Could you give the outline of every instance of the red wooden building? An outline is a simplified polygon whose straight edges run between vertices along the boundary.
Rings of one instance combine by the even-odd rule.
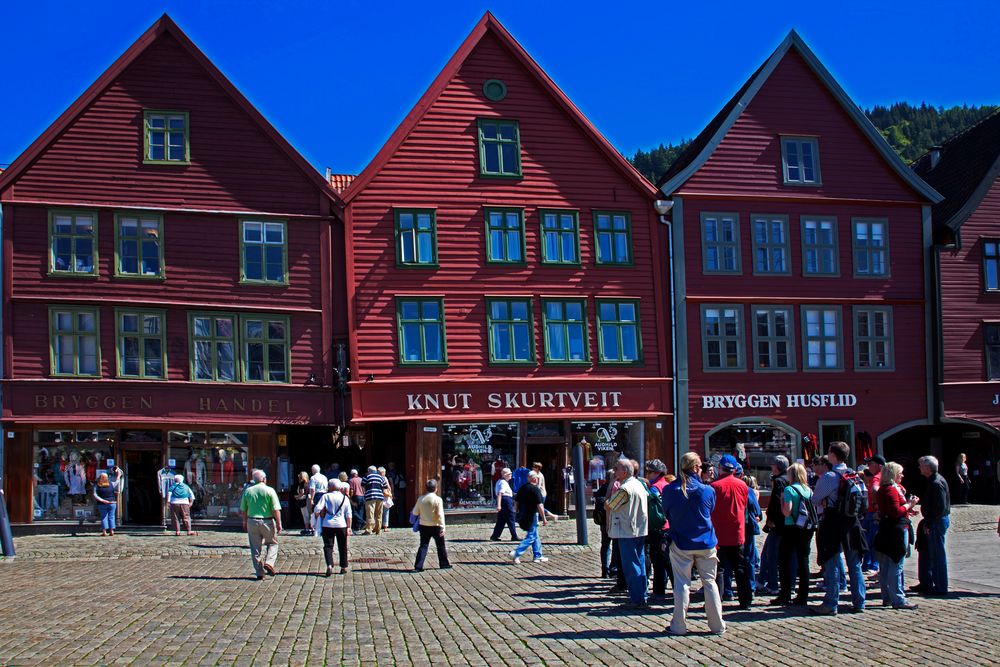
[[[934,257],[936,267],[937,351],[935,404],[940,425],[926,431],[930,449],[942,461],[942,472],[956,483],[954,465],[959,453],[967,454],[971,487],[970,499],[975,502],[997,502],[1000,498],[1000,328],[1000,150],[1000,113],[996,113],[915,161],[913,170],[946,197],[933,208],[936,246]]]
[[[86,499],[96,476],[114,461],[126,471],[121,510],[127,523],[160,521],[160,473],[167,469],[186,475],[197,493],[196,519],[233,519],[249,467],[263,467],[278,486],[287,486],[288,460],[296,449],[330,444],[335,415],[333,341],[346,341],[346,321],[333,316],[344,277],[334,270],[333,254],[342,252],[339,200],[326,181],[279,134],[166,15],[154,24],[0,176],[3,215],[3,422],[7,498],[14,522],[89,518],[93,504]]]
[[[552,507],[562,509],[570,442],[588,441],[586,483],[591,490],[617,456],[671,458],[669,327],[663,310],[665,283],[659,259],[666,245],[665,230],[651,205],[656,191],[609,144],[493,16],[486,14],[371,163],[345,191],[353,422],[364,426],[371,446],[404,460],[409,480],[442,479],[448,509],[475,510],[495,507],[491,489],[502,467],[543,462]]]
[[[801,459],[836,439],[856,444],[862,454],[876,451],[892,434],[930,421],[930,369],[925,356],[925,332],[929,324],[927,255],[930,236],[930,205],[941,198],[906,167],[797,34],[792,32],[726,105],[663,177],[659,187],[672,204],[673,274],[678,366],[676,374],[679,443],[712,457],[737,451],[764,488],[769,488],[769,458],[778,453]]]

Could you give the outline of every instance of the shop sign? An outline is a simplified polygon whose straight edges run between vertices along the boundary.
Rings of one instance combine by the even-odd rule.
[[[533,391],[531,392],[492,392],[484,395],[470,392],[464,393],[428,393],[406,394],[407,412],[416,413],[444,410],[470,410],[484,401],[489,410],[553,409],[563,409],[578,408],[589,409],[621,407],[622,391]]]
[[[738,394],[736,395],[710,395],[702,396],[702,409],[741,409],[748,408],[755,409],[778,408],[796,409],[805,408],[833,408],[852,407],[857,405],[857,396],[852,394]]]
[[[71,408],[78,409],[83,408],[96,409],[103,408],[109,410],[120,409],[124,410],[135,409],[152,409],[152,397],[147,395],[131,396],[103,396],[89,395],[85,396],[73,395],[60,395],[36,394],[33,401],[35,409],[60,409]]]

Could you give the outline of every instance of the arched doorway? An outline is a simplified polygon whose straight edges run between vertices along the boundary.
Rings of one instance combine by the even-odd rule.
[[[705,458],[717,462],[725,454],[736,454],[741,450],[746,453],[742,464],[747,477],[755,477],[762,492],[769,492],[771,488],[771,463],[774,457],[780,454],[786,456],[791,463],[801,456],[801,432],[784,423],[767,417],[745,417],[722,423],[711,430],[705,435]]]

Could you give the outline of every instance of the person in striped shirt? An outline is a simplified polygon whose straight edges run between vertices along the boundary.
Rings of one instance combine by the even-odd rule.
[[[363,482],[366,516],[366,528],[362,534],[380,534],[382,527],[382,516],[386,484],[385,480],[374,465],[369,467]]]

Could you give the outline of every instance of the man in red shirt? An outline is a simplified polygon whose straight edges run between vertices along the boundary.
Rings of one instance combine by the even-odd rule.
[[[745,482],[734,475],[738,463],[732,455],[726,455],[721,458],[718,468],[720,477],[711,485],[716,492],[716,503],[711,516],[718,541],[717,551],[720,565],[718,575],[719,590],[722,590],[725,569],[732,570],[735,579],[740,610],[750,608],[753,597],[746,560],[744,556],[745,526],[745,518],[748,501],[748,488]]]

